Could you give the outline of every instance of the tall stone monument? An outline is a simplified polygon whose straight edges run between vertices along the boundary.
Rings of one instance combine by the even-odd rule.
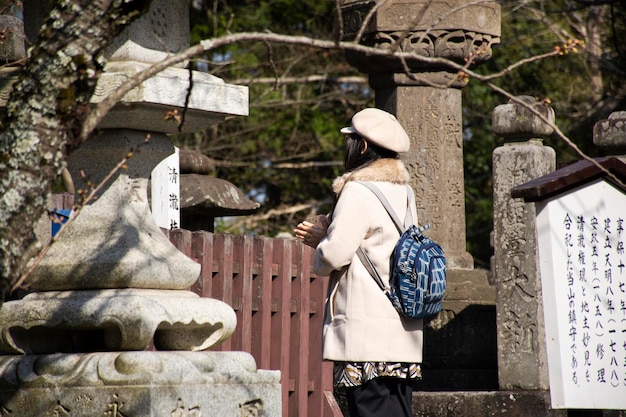
[[[511,188],[554,171],[556,163],[555,150],[543,145],[541,138],[550,135],[553,129],[528,109],[515,101],[494,108],[492,120],[493,131],[507,140],[506,144],[494,150],[493,159],[494,257],[492,261],[496,284],[497,306],[498,362],[499,388],[507,389],[549,390],[541,283],[537,255],[537,243],[534,221],[536,213],[534,205],[519,198],[511,198]],[[553,123],[555,118],[553,109],[541,103],[537,103],[533,97],[521,96],[519,100],[538,111]]]
[[[253,356],[242,352],[213,352],[205,351],[229,337],[237,324],[234,311],[227,305],[214,299],[200,297],[188,290],[200,273],[200,265],[180,253],[163,234],[151,216],[147,188],[151,170],[175,149],[166,134],[181,131],[194,132],[231,115],[247,115],[247,87],[227,84],[215,77],[185,69],[180,65],[149,79],[130,92],[99,126],[101,130],[67,159],[77,190],[88,190],[113,172],[112,178],[69,224],[31,275],[33,292],[22,299],[4,304],[0,313],[0,414],[28,417],[55,416],[162,416],[255,415],[280,416],[281,408],[279,372],[257,370]],[[106,72],[101,76],[93,102],[98,102],[137,72],[188,46],[188,3],[184,0],[154,0],[148,13],[130,26],[108,50]],[[41,26],[42,2],[35,0],[27,6],[26,26]],[[165,112],[186,110],[185,125],[164,120]],[[133,150],[126,169],[115,170],[115,165]]]

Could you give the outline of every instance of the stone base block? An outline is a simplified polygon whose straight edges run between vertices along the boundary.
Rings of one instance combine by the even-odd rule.
[[[281,416],[280,372],[256,370],[254,359],[247,353],[237,352],[108,352],[103,353],[12,356],[0,357],[0,415],[27,417],[58,416],[87,417],[99,416],[168,417],[232,416]]]
[[[467,270],[449,269],[448,274],[448,286],[441,313],[425,321],[424,334],[424,360],[422,368],[424,379],[419,383],[418,388],[425,391],[462,391],[493,390],[498,389],[495,292],[494,287],[489,285],[487,271],[483,270]]]
[[[527,417],[568,417],[568,410],[555,410],[550,407],[550,391],[504,391],[470,392],[415,392],[413,396],[413,416],[418,417]]]

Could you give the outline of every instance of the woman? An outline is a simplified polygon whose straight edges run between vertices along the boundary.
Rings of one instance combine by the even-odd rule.
[[[410,177],[398,154],[409,150],[409,137],[393,115],[379,109],[367,108],[355,114],[352,119],[352,126],[340,130],[346,136],[345,173],[334,181],[333,190],[336,194],[336,203],[326,222],[315,224],[305,221],[296,226],[295,235],[306,244],[316,248],[313,270],[316,274],[330,277],[323,335],[323,359],[335,361],[334,384],[345,388],[350,416],[411,416],[411,382],[421,377],[423,321],[401,317],[360,261],[356,251],[360,247],[364,248],[387,286],[389,277],[389,258],[399,237],[397,229],[384,207],[372,191],[355,181],[370,181],[381,190],[399,217],[403,219],[408,208],[413,219],[417,220],[415,201],[407,202],[407,185]]]

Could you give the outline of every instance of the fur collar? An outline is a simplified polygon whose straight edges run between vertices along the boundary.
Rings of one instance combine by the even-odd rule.
[[[409,184],[410,176],[403,163],[400,159],[381,158],[367,165],[344,174],[333,181],[333,191],[338,195],[342,190],[346,183],[350,181],[370,181],[389,182],[401,184]]]

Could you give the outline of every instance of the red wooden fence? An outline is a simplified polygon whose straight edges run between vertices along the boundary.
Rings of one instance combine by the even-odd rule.
[[[221,300],[232,306],[237,316],[237,327],[233,336],[218,346],[216,350],[235,351],[239,350],[251,353],[255,359],[259,369],[281,370],[282,402],[283,416],[294,417],[340,417],[341,413],[332,395],[332,364],[321,360],[321,337],[324,303],[328,280],[311,273],[313,250],[294,239],[276,239],[238,235],[213,234],[203,231],[174,230],[165,232],[176,247],[201,265],[201,275],[192,290],[200,295]]]

